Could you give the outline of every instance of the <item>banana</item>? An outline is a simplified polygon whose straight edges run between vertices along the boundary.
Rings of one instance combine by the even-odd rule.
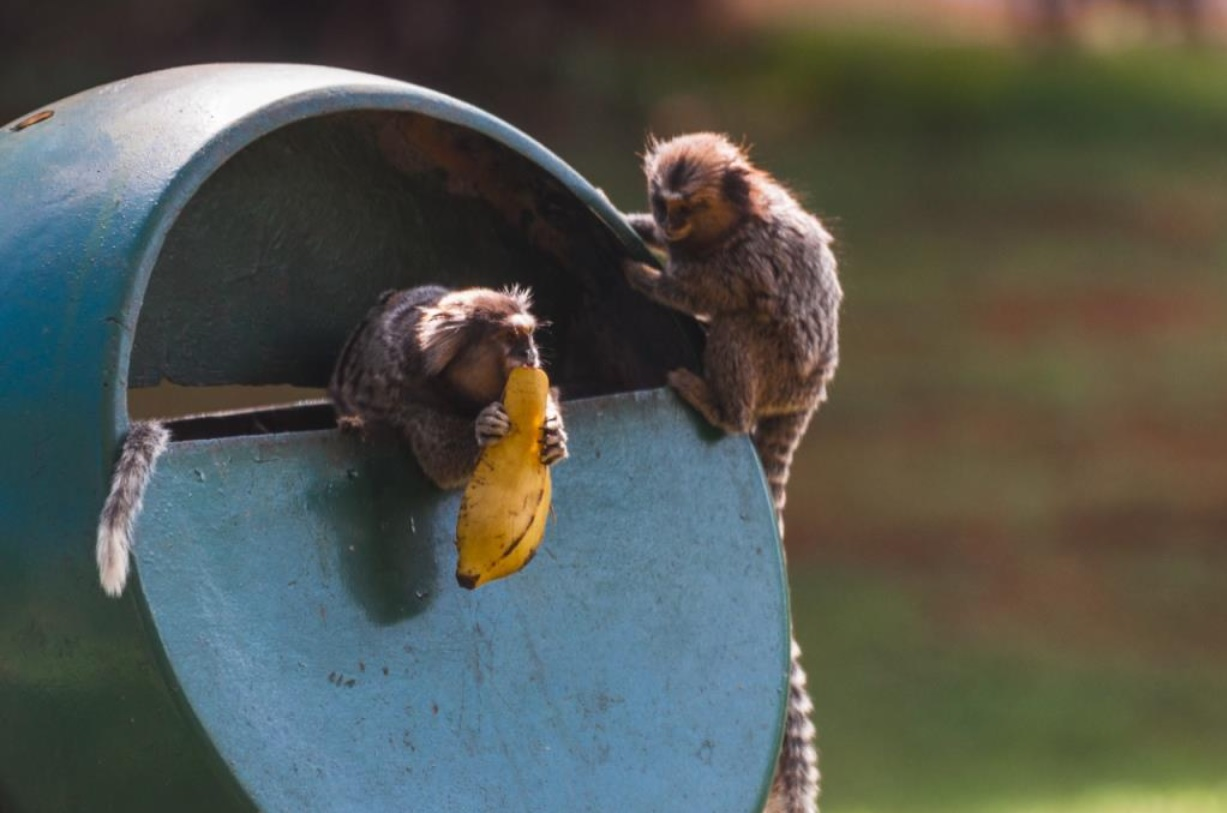
[[[503,406],[512,426],[506,436],[486,446],[481,452],[474,472],[464,492],[457,521],[456,544],[459,553],[456,576],[460,586],[470,589],[515,573],[528,564],[542,541],[550,508],[552,486],[549,468],[541,462],[542,434],[549,388],[548,378],[544,371],[534,368],[518,368],[511,371],[503,395]]]

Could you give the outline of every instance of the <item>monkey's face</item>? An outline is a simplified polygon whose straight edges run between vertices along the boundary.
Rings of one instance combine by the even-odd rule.
[[[653,217],[669,242],[677,242],[689,237],[694,228],[694,216],[701,216],[708,203],[692,202],[678,192],[653,189],[651,200]]]
[[[514,287],[501,291],[473,288],[449,292],[434,305],[421,307],[416,339],[423,359],[423,370],[427,376],[441,376],[455,395],[479,408],[500,399],[510,371],[518,367],[539,367],[541,361],[533,338],[537,323],[531,313],[531,297],[526,289]]]
[[[484,405],[500,399],[511,370],[521,367],[540,367],[540,359],[533,335],[534,325],[530,318],[520,321],[512,317],[497,325],[473,325],[476,334],[447,368],[445,374],[455,392],[476,405]]]
[[[710,134],[696,134],[653,145],[644,166],[648,177],[648,190],[654,219],[670,243],[702,246],[719,242],[748,212],[750,168],[742,152],[723,137]]]
[[[716,243],[738,223],[742,215],[719,190],[706,187],[695,191],[679,193],[667,190],[661,190],[652,194],[653,216],[669,243],[702,246]]]

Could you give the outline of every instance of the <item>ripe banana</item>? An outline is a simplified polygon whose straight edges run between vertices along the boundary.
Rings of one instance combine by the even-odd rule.
[[[550,382],[544,371],[536,368],[518,368],[511,371],[503,395],[503,405],[511,425],[508,435],[484,447],[462,498],[456,529],[456,543],[459,554],[456,575],[459,584],[469,590],[521,570],[533,557],[542,540],[551,501],[551,478],[549,468],[541,462],[542,435]]]

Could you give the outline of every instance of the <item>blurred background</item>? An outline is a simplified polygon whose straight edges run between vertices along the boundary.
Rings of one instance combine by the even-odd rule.
[[[0,10],[0,122],[94,85],[162,67],[209,61],[296,61],[350,67],[419,82],[470,101],[529,131],[630,211],[645,208],[637,157],[646,135],[715,128],[751,142],[759,162],[792,185],[837,234],[846,294],[842,369],[796,463],[786,521],[796,620],[818,709],[827,813],[936,812],[1206,813],[1227,811],[1227,368],[1227,6],[1223,0],[759,0],[452,0],[294,0],[5,0]]]

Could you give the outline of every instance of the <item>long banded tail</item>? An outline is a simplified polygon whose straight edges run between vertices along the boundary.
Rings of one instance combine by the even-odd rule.
[[[770,489],[782,538],[784,533],[782,515],[786,500],[786,489],[794,454],[809,424],[813,412],[808,410],[799,412],[760,418],[753,434],[753,441]]]
[[[121,454],[113,474],[110,491],[102,509],[97,534],[96,555],[101,585],[108,596],[117,597],[122,594],[128,577],[133,527],[143,507],[143,497],[159,456],[165,451],[169,438],[169,432],[161,423],[154,421],[140,421],[132,424],[123,445]]]
[[[800,649],[794,638],[791,645],[791,659],[788,703],[785,722],[785,731],[770,795],[764,813],[818,813],[819,775],[817,750],[814,744],[816,732],[811,719],[813,707],[806,685],[807,678],[800,662]]]

